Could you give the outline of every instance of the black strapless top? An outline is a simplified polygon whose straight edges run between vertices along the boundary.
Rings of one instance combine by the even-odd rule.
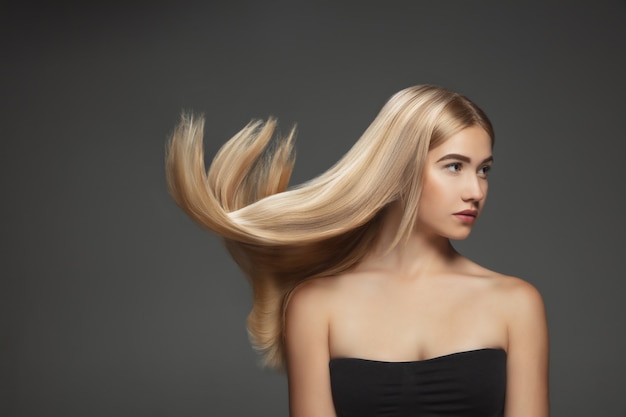
[[[336,358],[329,361],[332,393],[337,417],[502,417],[504,413],[506,382],[506,351],[498,348],[484,348],[454,353],[426,360],[407,362],[389,362],[352,358]]]

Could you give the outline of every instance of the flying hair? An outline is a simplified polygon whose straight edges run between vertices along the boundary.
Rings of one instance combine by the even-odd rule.
[[[275,135],[277,121],[271,117],[267,121],[253,120],[221,147],[207,171],[203,150],[204,117],[184,113],[168,144],[166,158],[166,173],[169,190],[174,200],[193,220],[221,237],[234,260],[249,279],[253,290],[253,304],[247,323],[252,343],[260,351],[265,365],[279,369],[284,365],[284,312],[291,293],[301,282],[318,277],[337,275],[354,267],[367,255],[376,239],[386,206],[398,200],[403,208],[403,216],[391,248],[404,243],[414,228],[422,187],[422,172],[428,151],[464,128],[479,125],[494,139],[493,128],[484,112],[464,96],[438,86],[420,85],[405,89],[393,95],[353,147],[328,171],[298,186],[287,187],[295,160],[294,144],[295,128],[285,136]]]

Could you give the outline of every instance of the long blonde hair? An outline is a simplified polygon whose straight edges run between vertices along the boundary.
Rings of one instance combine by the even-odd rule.
[[[307,279],[338,274],[355,266],[368,252],[378,233],[384,209],[390,202],[399,201],[405,210],[392,247],[407,239],[414,226],[422,188],[422,169],[428,151],[458,131],[473,125],[482,126],[493,139],[493,129],[486,115],[470,100],[459,94],[440,87],[423,85],[407,88],[393,95],[361,137],[336,165],[321,175],[303,184],[287,189],[295,158],[293,143],[295,129],[283,137],[275,137],[276,121],[272,118],[266,121],[252,121],[221,148],[206,172],[203,151],[204,118],[184,114],[169,143],[166,160],[166,173],[170,192],[175,201],[195,221],[222,237],[233,258],[250,280],[254,296],[253,306],[248,318],[248,329],[253,344],[262,354],[265,365],[280,369],[284,362],[283,331],[285,306],[293,289]]]

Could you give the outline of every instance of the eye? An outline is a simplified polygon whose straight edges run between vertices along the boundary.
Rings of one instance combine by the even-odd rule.
[[[451,172],[456,173],[460,172],[462,168],[462,163],[458,162],[454,162],[456,163],[452,163],[445,166],[445,168]]]
[[[491,166],[487,165],[485,165],[479,169],[478,174],[482,176],[483,177],[487,177],[488,172],[491,170]]]

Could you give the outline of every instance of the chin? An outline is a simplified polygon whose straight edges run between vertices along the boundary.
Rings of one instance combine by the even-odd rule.
[[[454,240],[464,240],[470,236],[471,232],[472,231],[464,231],[466,232],[458,233],[453,233],[448,236],[449,239]]]

